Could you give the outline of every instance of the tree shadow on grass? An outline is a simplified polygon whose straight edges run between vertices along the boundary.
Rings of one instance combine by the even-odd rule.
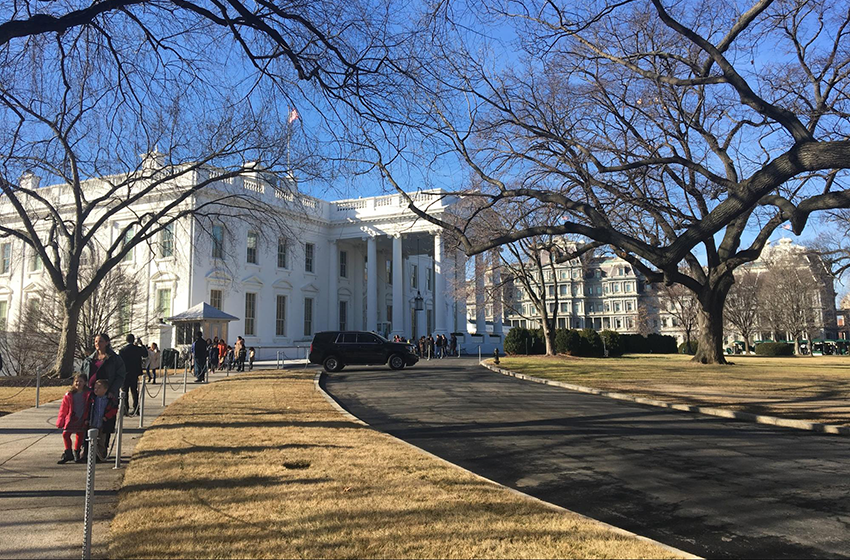
[[[269,422],[234,422],[230,421],[222,422],[191,422],[160,424],[151,426],[147,431],[168,430],[190,428],[222,428],[226,429],[237,428],[279,428],[300,427],[304,428],[365,429],[372,429],[366,426],[346,421],[301,421],[281,422],[277,421]]]
[[[275,486],[298,485],[310,485],[331,482],[329,478],[311,478],[288,479],[278,477],[262,476],[252,476],[240,478],[218,479],[204,478],[163,482],[162,481],[124,485],[121,489],[121,493],[127,493],[149,491],[174,490],[182,491],[245,488],[266,488]]]
[[[243,446],[235,447],[213,446],[199,446],[195,445],[185,448],[162,449],[139,451],[133,455],[133,460],[138,460],[153,457],[176,455],[185,455],[191,453],[225,453],[235,455],[246,453],[261,453],[267,451],[275,451],[293,449],[323,448],[350,449],[354,447],[350,446],[311,444],[285,444],[277,446]]]

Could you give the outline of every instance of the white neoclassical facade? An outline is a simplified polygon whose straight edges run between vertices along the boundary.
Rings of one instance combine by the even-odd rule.
[[[253,196],[275,214],[267,223],[224,213],[199,219],[186,218],[158,234],[152,242],[136,246],[119,267],[139,283],[139,298],[119,310],[112,331],[113,337],[131,331],[159,343],[161,348],[177,347],[188,342],[193,327],[176,328],[165,319],[204,302],[239,319],[204,336],[223,336],[230,344],[239,335],[258,350],[258,359],[271,359],[281,349],[291,356],[302,355],[316,331],[341,329],[366,330],[413,339],[422,335],[458,333],[466,351],[474,352],[480,344],[485,352],[502,343],[501,325],[484,325],[483,285],[469,281],[471,289],[480,288],[479,310],[472,314],[480,319],[479,335],[467,334],[467,258],[460,251],[447,249],[442,232],[432,224],[415,217],[400,194],[330,201],[272,187],[273,180],[258,174],[215,182],[185,203],[201,207],[212,198],[228,193]],[[30,306],[38,305],[49,284],[40,261],[20,240],[0,239],[0,322],[10,326]],[[168,203],[167,190],[159,196],[147,198],[112,216],[101,241],[110,244],[129,222],[149,208]],[[439,216],[457,200],[436,190],[411,194],[416,204]],[[179,188],[188,187],[212,171],[198,170],[181,177]],[[18,219],[7,201],[0,199],[0,220],[8,224]],[[59,185],[39,188],[45,197],[68,197],[67,187]]]

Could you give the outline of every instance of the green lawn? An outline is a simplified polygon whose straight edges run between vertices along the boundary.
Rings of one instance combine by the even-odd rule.
[[[554,357],[507,357],[501,360],[502,367],[528,375],[607,390],[620,391],[677,403],[719,406],[756,413],[835,424],[850,424],[850,357],[791,357],[773,358],[750,356],[733,356],[731,365],[707,366],[691,362],[689,356],[673,355],[628,355],[620,358],[577,358],[564,356]]]

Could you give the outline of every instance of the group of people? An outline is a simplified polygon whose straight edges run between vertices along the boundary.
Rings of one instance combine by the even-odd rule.
[[[245,362],[248,361],[248,369],[252,371],[256,353],[254,347],[246,348],[244,338],[239,335],[233,346],[227,345],[225,341],[216,337],[212,339],[208,338],[204,339],[202,332],[198,331],[191,349],[191,356],[193,360],[193,369],[196,383],[203,382],[208,372],[213,373],[217,370],[226,370],[230,372],[235,368],[237,372],[243,372],[245,368]]]
[[[429,333],[427,337],[421,336],[416,345],[414,345],[418,353],[421,358],[431,359],[432,357],[441,359],[448,356],[458,356],[458,340],[456,335],[452,332],[451,338],[447,338],[445,335],[439,334],[435,337]]]
[[[74,377],[71,387],[62,400],[56,426],[63,430],[64,452],[58,463],[86,462],[89,444],[85,439],[85,431],[96,427],[99,431],[96,449],[96,461],[105,460],[111,435],[114,431],[118,411],[119,395],[123,389],[125,395],[129,392],[133,397],[132,409],[128,411],[125,398],[125,413],[131,416],[135,414],[139,403],[138,381],[144,373],[146,380],[156,383],[157,370],[161,367],[161,354],[157,344],[153,342],[148,348],[131,333],[126,336],[126,344],[117,353],[112,349],[110,338],[105,332],[94,337],[95,351],[84,359],[81,366],[81,373]]]

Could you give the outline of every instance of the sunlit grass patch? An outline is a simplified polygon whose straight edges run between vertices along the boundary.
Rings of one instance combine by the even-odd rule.
[[[610,531],[604,526],[577,515],[556,511],[446,464],[378,432],[343,419],[314,389],[311,372],[262,373],[211,384],[188,394],[169,407],[140,440],[126,474],[117,515],[112,524],[109,557],[224,558],[468,558],[477,557],[500,558],[645,558],[670,557],[669,550]]]
[[[850,424],[850,357],[841,356],[787,357],[728,356],[733,365],[703,365],[689,361],[691,356],[673,355],[627,355],[620,358],[526,357],[507,357],[501,360],[501,367],[529,375],[613,391],[622,391],[672,402],[719,406],[758,413],[833,424]]]
[[[36,406],[36,387],[4,387],[0,386],[0,416]],[[62,398],[67,391],[69,387],[41,387],[38,395],[40,404],[44,404]],[[68,385],[70,387],[70,379]]]

